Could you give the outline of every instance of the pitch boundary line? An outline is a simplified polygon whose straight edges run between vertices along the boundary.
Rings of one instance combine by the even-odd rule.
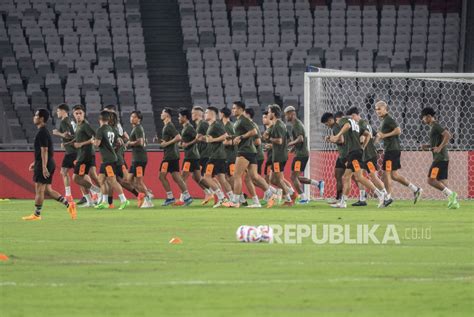
[[[147,282],[122,282],[106,284],[88,283],[83,284],[79,283],[28,283],[9,281],[0,281],[0,287],[69,287],[89,285],[101,286],[124,287],[143,287],[166,286],[188,286],[211,285],[231,285],[254,284],[315,284],[325,282],[371,282],[382,281],[423,283],[428,282],[464,282],[474,280],[474,276],[461,276],[459,277],[449,277],[443,278],[437,277],[433,278],[427,277],[404,277],[400,278],[394,277],[368,277],[356,278],[350,277],[332,278],[312,280],[253,280],[198,280],[166,281],[153,283]]]

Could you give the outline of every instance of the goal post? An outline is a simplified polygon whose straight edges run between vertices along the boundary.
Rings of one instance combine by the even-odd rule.
[[[381,123],[374,110],[375,101],[385,100],[389,107],[389,111],[401,128],[402,132],[400,138],[402,150],[401,161],[401,174],[424,189],[423,197],[427,199],[440,199],[444,197],[440,192],[430,187],[427,183],[428,171],[432,161],[432,152],[421,150],[421,144],[429,144],[429,127],[422,123],[420,114],[423,107],[430,106],[436,110],[438,119],[441,125],[449,130],[453,136],[449,146],[450,163],[449,168],[449,187],[456,191],[461,199],[474,198],[474,73],[367,73],[317,68],[315,72],[306,72],[304,76],[304,120],[310,151],[310,160],[305,175],[314,179],[323,179],[326,183],[325,198],[335,197],[336,183],[334,176],[334,165],[338,154],[335,145],[324,141],[324,137],[332,133],[320,121],[322,114],[328,112],[346,111],[351,107],[359,107],[361,116],[369,122],[373,129],[378,131]],[[392,195],[397,199],[412,199],[412,192],[395,182]],[[382,164],[383,152],[382,144],[377,144],[378,154],[379,170]],[[351,196],[357,195],[357,186],[352,186]],[[318,196],[314,192],[311,196]]]

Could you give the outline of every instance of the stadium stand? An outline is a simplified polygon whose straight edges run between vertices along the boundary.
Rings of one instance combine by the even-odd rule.
[[[276,100],[284,104],[303,105],[303,73],[308,66],[369,72],[458,72],[461,1],[430,0],[329,0],[266,0],[262,1],[218,0],[179,0],[184,41],[182,47],[186,50],[192,98],[195,104],[231,104],[233,100],[242,99],[249,105],[256,108],[261,104],[267,104]]]
[[[43,107],[53,110],[56,105],[63,102],[71,104],[82,103],[86,105],[90,122],[96,124],[101,104],[119,104],[125,128],[129,128],[129,113],[137,108],[145,113],[144,127],[154,130],[154,125],[140,12],[138,0],[86,0],[82,1],[66,0],[0,0],[0,53],[2,65],[0,79],[0,105],[6,113],[11,130],[11,141],[17,143],[32,142],[35,131],[32,121],[32,110]]]
[[[31,116],[34,109],[45,106],[52,110],[60,102],[86,104],[90,121],[95,124],[101,104],[119,104],[124,126],[129,130],[128,115],[134,108],[145,112],[144,126],[149,131],[155,131],[161,124],[158,116],[152,114],[165,106],[216,105],[220,107],[241,99],[256,109],[273,102],[296,105],[302,116],[303,90],[303,73],[308,66],[371,72],[455,72],[459,70],[461,26],[461,0],[203,0],[82,0],[0,0],[0,108],[10,129],[1,133],[12,143],[31,143],[34,131]],[[181,37],[185,58],[175,51],[181,52]]]

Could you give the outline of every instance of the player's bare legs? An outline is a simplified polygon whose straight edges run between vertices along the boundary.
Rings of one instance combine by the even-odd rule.
[[[167,172],[160,172],[159,177],[160,181],[162,184],[166,192],[170,192],[171,190],[171,188],[169,182],[167,178]]]
[[[385,189],[385,186],[382,180],[378,177],[377,172],[369,172],[368,174],[369,178],[372,182],[378,189],[383,190]]]
[[[34,214],[21,218],[24,220],[41,220],[41,214],[42,208],[44,201],[46,195],[54,199],[64,205],[65,205],[69,212],[72,219],[77,219],[76,207],[74,202],[68,202],[66,198],[59,194],[57,191],[53,190],[50,184],[35,183],[35,210]]]
[[[45,192],[46,190],[46,184],[35,183],[35,205],[43,205]]]
[[[96,167],[94,166],[92,166],[89,171],[88,177],[90,177],[91,181],[92,184],[92,180],[95,184],[99,184],[99,179],[97,174]]]
[[[245,171],[249,165],[249,161],[240,155],[236,160],[235,166],[234,183],[234,192],[235,196],[240,198],[240,196],[242,193],[242,178]],[[239,204],[238,201],[237,204]]]
[[[375,185],[368,179],[364,177],[362,168],[353,172],[351,169],[346,169],[343,178],[343,194],[339,203],[332,205],[333,207],[340,208],[346,208],[346,202],[351,190],[351,178],[354,177],[355,181],[363,185],[367,189],[372,190],[377,196],[379,200],[378,208],[384,207],[384,203],[385,195],[381,190],[377,189]]]
[[[171,174],[173,179],[180,189],[182,193],[186,192],[188,190],[187,187],[187,186],[181,177],[180,173],[178,172],[172,172]]]
[[[226,193],[232,192],[232,188],[228,181],[227,180],[225,174],[218,174],[216,177],[216,178]]]
[[[126,198],[123,192],[123,189],[120,184],[119,184],[115,175],[111,175],[99,174],[99,179],[105,186],[101,186],[101,190],[104,197],[101,203],[95,208],[100,209],[109,208],[108,197],[109,192],[116,192],[118,195],[121,202],[119,209],[121,210],[125,208],[129,205],[129,201]]]
[[[393,170],[395,171],[384,171],[384,174],[383,181],[385,185],[387,191],[391,196],[392,190],[392,182],[394,181],[398,182],[403,185],[410,188],[413,192],[415,192],[420,189],[419,188],[408,181],[405,177],[400,174],[399,174],[398,170]]]
[[[339,200],[341,197],[343,190],[343,177],[345,170],[341,168],[336,168],[335,170],[336,188],[336,200]]]
[[[288,194],[289,190],[287,185],[285,181],[284,180],[283,174],[280,172],[274,172],[273,171],[271,180],[272,184],[282,189],[283,193],[284,197],[285,196]]]
[[[64,186],[66,190],[66,191],[65,195],[67,199],[72,200],[71,190],[70,186],[71,182],[71,179],[69,175],[69,168],[63,167],[62,167],[60,172],[63,180]]]
[[[300,172],[292,171],[290,177],[292,183],[294,188],[298,194],[302,194],[303,192],[303,191],[299,176],[300,174]]]

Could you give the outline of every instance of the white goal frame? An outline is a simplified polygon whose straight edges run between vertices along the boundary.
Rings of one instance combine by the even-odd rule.
[[[386,72],[374,73],[348,71],[331,69],[315,68],[316,72],[304,72],[304,125],[309,149],[311,153],[311,138],[310,129],[312,126],[321,124],[319,121],[315,122],[311,122],[310,110],[311,100],[311,79],[336,78],[356,78],[389,79],[419,79],[438,80],[443,79],[456,81],[461,80],[470,82],[471,80],[474,84],[474,73],[390,73]],[[305,177],[311,178],[311,154],[305,172]],[[310,196],[309,187],[305,185],[305,193]],[[319,80],[316,85],[317,86],[321,85],[321,80]]]

